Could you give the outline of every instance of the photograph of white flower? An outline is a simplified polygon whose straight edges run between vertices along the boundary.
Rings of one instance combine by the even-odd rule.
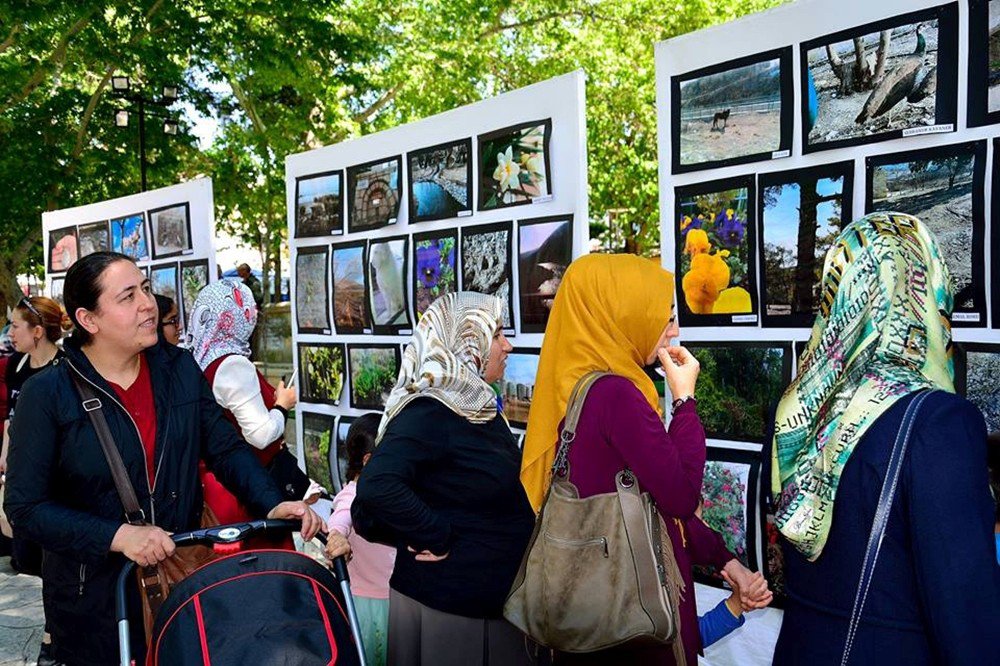
[[[531,203],[534,199],[552,194],[549,158],[549,146],[551,131],[551,119],[521,124],[478,136],[479,174],[479,211],[488,210]]]

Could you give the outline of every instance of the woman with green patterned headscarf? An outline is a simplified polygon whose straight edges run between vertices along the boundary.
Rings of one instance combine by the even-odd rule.
[[[853,664],[1000,663],[996,637],[1000,631],[1000,572],[995,563],[992,510],[985,464],[985,425],[979,410],[955,394],[950,320],[953,303],[950,277],[934,236],[918,218],[896,213],[875,213],[847,225],[828,252],[824,266],[820,310],[796,377],[778,405],[772,449],[772,490],[776,526],[785,539],[785,578],[789,602],[775,654],[774,664],[840,664],[863,559],[889,457],[905,408],[922,389],[939,389],[927,396],[917,416],[864,611],[852,648]]]

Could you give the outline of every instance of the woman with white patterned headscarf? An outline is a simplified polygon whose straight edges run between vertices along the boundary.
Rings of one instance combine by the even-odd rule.
[[[513,349],[502,333],[503,302],[499,298],[471,292],[446,294],[432,304],[421,319],[406,350],[397,383],[389,395],[379,433],[379,445],[360,477],[352,512],[355,528],[362,537],[396,546],[397,556],[390,587],[388,663],[400,666],[423,664],[533,664],[524,636],[502,618],[502,608],[533,529],[534,515],[519,479],[520,453],[491,385],[503,377],[507,354]]]

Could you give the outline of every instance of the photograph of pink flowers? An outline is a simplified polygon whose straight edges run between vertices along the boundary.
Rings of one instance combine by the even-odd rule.
[[[810,168],[759,175],[758,183],[760,202],[762,237],[759,247],[759,258],[762,268],[762,319],[764,327],[811,327],[818,311],[820,283],[825,256],[844,225],[852,220],[852,206],[854,163],[850,161]]]
[[[762,443],[767,433],[769,415],[791,381],[792,353],[791,343],[785,342],[689,342],[685,345],[699,361],[701,369],[695,395],[698,402],[698,412],[708,437],[725,440]]]
[[[678,309],[681,325],[708,326],[733,325],[756,325],[758,318],[758,301],[756,281],[755,184],[752,175],[675,188],[675,250]]]
[[[794,108],[791,46],[765,53],[761,53],[671,77],[672,159],[672,173],[680,173],[734,165],[789,156],[792,145]]]
[[[414,254],[414,291],[413,298],[417,322],[431,304],[442,295],[457,291],[458,232],[456,228],[413,235]]]
[[[527,333],[543,333],[563,274],[572,260],[572,214],[518,221],[518,251],[520,318],[520,331]]]
[[[1000,32],[997,28],[1000,23],[1000,0],[968,0],[969,27],[968,104],[968,128],[991,124],[1000,123]]]
[[[758,570],[757,550],[759,523],[758,491],[760,471],[760,452],[748,451],[708,446],[698,517],[721,536],[728,550],[747,567],[752,570]],[[693,569],[696,581],[719,587],[725,587],[723,580],[716,570],[698,566]]]
[[[478,136],[479,180],[478,209],[482,211],[532,203],[534,199],[552,194],[549,147],[552,126],[551,119],[546,119],[524,123]]]
[[[986,308],[985,243],[985,178],[986,140],[869,157],[866,161],[866,212],[878,211],[907,213],[920,219],[935,236],[951,276],[954,298],[953,327],[985,327],[987,322]]]

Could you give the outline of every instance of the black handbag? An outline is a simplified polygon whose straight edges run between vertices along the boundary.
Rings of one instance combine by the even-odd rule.
[[[310,479],[300,468],[296,459],[286,446],[282,445],[280,449],[267,466],[266,470],[286,500],[293,501],[303,500],[310,485]]]

